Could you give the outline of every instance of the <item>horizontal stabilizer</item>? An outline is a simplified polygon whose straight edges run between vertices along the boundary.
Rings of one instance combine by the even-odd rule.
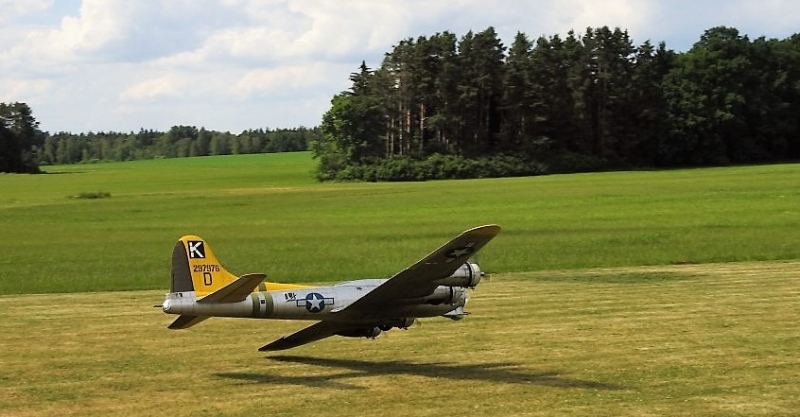
[[[180,315],[175,321],[168,326],[169,329],[183,329],[191,327],[209,318],[209,316],[200,316],[184,315]]]
[[[264,273],[256,273],[252,274],[246,274],[233,281],[216,291],[208,295],[197,301],[199,303],[230,303],[243,301],[253,292],[266,277]]]

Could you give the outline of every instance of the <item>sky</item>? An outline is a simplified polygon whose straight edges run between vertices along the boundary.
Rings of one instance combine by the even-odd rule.
[[[690,49],[706,29],[718,26],[732,26],[751,39],[762,37],[784,39],[800,31],[800,2],[791,0],[368,0],[0,0],[0,102],[26,102],[44,132],[137,131],[143,128],[164,131],[177,124],[238,133],[245,129],[307,127],[318,126],[334,95],[350,87],[349,76],[364,60],[371,69],[379,66],[384,54],[401,40],[450,30],[459,37],[471,30],[479,32],[492,25],[507,46],[520,31],[532,39],[605,26],[627,29],[636,46],[649,39],[654,45],[664,40],[668,48],[681,52]]]

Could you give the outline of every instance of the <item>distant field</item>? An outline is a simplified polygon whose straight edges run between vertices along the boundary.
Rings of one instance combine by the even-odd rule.
[[[394,330],[376,340],[333,338],[281,353],[263,354],[256,348],[304,325],[297,322],[212,319],[190,330],[170,331],[165,328],[172,318],[149,306],[162,300],[163,291],[0,296],[0,415],[8,417],[85,416],[359,416],[390,412],[397,416],[797,416],[800,405],[798,380],[800,335],[800,261],[693,265],[500,274],[477,288],[468,307],[473,314],[460,322],[431,318],[407,331]]]
[[[308,153],[296,153],[143,161],[124,163],[46,167],[53,174],[36,176],[0,175],[0,226],[5,237],[0,242],[0,290],[1,294],[155,289],[166,290],[171,247],[181,235],[192,233],[206,237],[226,266],[236,273],[265,272],[274,280],[320,282],[388,275],[410,264],[457,233],[476,224],[498,223],[504,230],[481,254],[481,264],[488,270],[501,273],[561,269],[788,259],[800,259],[800,164],[649,172],[623,172],[522,178],[408,183],[315,183],[312,174],[314,164]],[[74,199],[70,195],[107,192],[110,198]]]

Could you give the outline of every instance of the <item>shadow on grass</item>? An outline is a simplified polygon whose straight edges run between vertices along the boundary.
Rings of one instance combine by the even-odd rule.
[[[274,356],[267,359],[284,363],[333,368],[345,372],[322,375],[304,375],[300,372],[296,372],[292,375],[248,372],[219,373],[215,376],[259,383],[281,385],[301,385],[311,387],[323,387],[345,389],[367,389],[339,381],[344,379],[361,377],[406,375],[455,380],[460,381],[467,380],[511,384],[528,384],[551,387],[602,390],[620,390],[624,388],[617,385],[563,377],[557,372],[528,373],[519,369],[521,365],[507,362],[463,365],[440,363],[415,363],[403,361],[375,361],[319,358],[298,356]]]

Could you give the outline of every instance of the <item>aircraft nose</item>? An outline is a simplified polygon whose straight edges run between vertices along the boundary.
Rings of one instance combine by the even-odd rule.
[[[164,302],[162,305],[162,309],[164,313],[170,313],[170,312],[172,305],[171,300],[168,299],[164,301]]]

